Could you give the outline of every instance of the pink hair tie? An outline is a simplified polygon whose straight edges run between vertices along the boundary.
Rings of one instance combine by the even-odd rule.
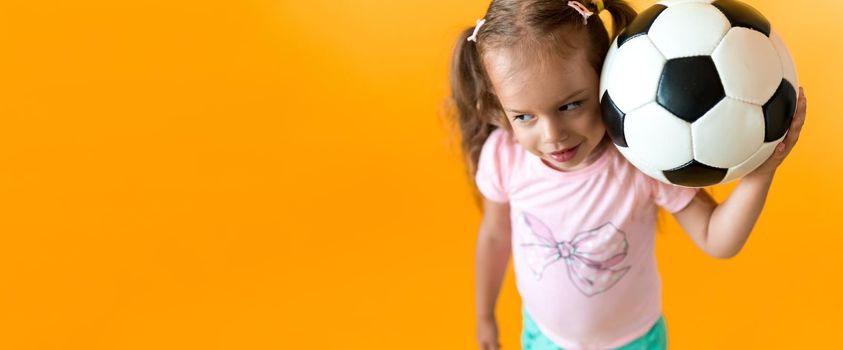
[[[587,25],[587,21],[590,16],[594,14],[594,13],[590,11],[583,5],[579,2],[575,1],[568,1],[568,6],[569,6],[576,10],[583,18],[584,25]]]

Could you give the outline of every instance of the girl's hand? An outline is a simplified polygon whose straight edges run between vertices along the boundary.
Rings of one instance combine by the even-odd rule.
[[[480,317],[477,321],[477,336],[479,348],[481,350],[496,350],[500,349],[500,345],[498,341],[498,329],[496,320],[494,316],[488,317]]]
[[[798,139],[805,120],[806,110],[806,99],[802,88],[800,86],[797,104],[797,108],[786,136],[782,142],[777,146],[771,157],[760,166],[745,177],[765,177],[771,179],[777,168],[791,151],[795,145]]]

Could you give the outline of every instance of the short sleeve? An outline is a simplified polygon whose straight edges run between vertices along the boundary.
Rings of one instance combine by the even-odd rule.
[[[699,188],[688,188],[664,183],[654,179],[648,178],[652,185],[654,198],[655,203],[671,213],[677,212],[685,208],[695,196]]]
[[[507,152],[503,149],[506,145],[506,133],[501,129],[497,129],[490,134],[485,142],[481,150],[475,178],[475,182],[481,194],[490,200],[497,202],[509,202],[505,182],[505,156]]]

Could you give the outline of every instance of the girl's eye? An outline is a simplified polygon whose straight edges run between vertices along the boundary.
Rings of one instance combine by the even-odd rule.
[[[515,120],[523,123],[531,121],[533,118],[534,120],[534,116],[526,114],[522,115],[519,115],[514,117],[513,119]]]
[[[561,111],[568,111],[573,110],[578,108],[582,103],[581,101],[577,101],[577,102],[570,103],[562,106],[558,109]]]

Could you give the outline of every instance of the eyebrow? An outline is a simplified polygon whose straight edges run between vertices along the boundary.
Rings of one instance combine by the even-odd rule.
[[[572,98],[573,97],[578,95],[587,90],[586,88],[575,91],[568,96],[560,100],[562,101],[566,101]],[[529,112],[518,111],[520,110],[509,109],[504,110],[507,112],[521,114],[526,114]]]

